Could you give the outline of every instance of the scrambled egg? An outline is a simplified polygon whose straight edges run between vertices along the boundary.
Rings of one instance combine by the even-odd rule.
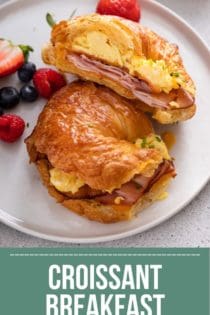
[[[135,145],[139,148],[154,148],[161,152],[162,155],[164,159],[169,160],[171,159],[169,155],[168,150],[165,144],[159,136],[153,134],[149,135],[149,136],[142,139],[137,139]]]
[[[85,35],[78,37],[74,40],[73,46],[74,50],[81,52],[79,51],[81,51],[85,53],[93,55],[97,58],[108,60],[112,63],[117,64],[119,64],[119,66],[123,66],[123,62],[121,56],[121,55],[117,47],[113,45],[105,34],[101,32],[93,31],[91,32],[90,32]]]
[[[74,173],[66,173],[58,169],[54,168],[50,170],[50,181],[51,183],[58,191],[63,192],[70,192],[74,195],[81,187],[85,185],[85,182],[77,177]],[[135,143],[135,145],[139,148],[154,148],[161,152],[162,155],[164,159],[169,160],[170,160],[170,157],[167,148],[165,144],[159,136],[152,134],[142,139],[137,139]],[[120,197],[115,199],[115,203],[118,204],[121,202]],[[149,164],[148,161],[146,162],[141,164],[141,169],[145,168],[145,164]]]
[[[163,91],[169,93],[173,89],[179,88],[180,81],[183,81],[179,73],[171,73],[164,60],[159,60],[155,61],[138,56],[133,56],[133,49],[128,47],[127,53],[121,53],[118,47],[109,39],[107,35],[100,31],[93,31],[91,32],[83,33],[83,34],[75,38],[73,42],[72,47],[75,52],[84,53],[88,55],[92,56],[103,61],[119,67],[128,69],[129,73],[134,76],[136,75],[151,84],[157,93]]]
[[[74,194],[74,193],[78,192],[78,191],[85,183],[80,179],[72,173],[66,173],[62,171],[55,168],[50,170],[50,181],[51,183],[58,191],[63,192],[70,192]]]
[[[156,92],[160,92],[163,91],[167,93],[173,88],[175,89],[179,88],[179,85],[177,81],[177,77],[171,75],[169,70],[167,66],[166,65],[164,60],[160,60],[154,61],[150,59],[144,59],[137,56],[132,58],[132,63],[130,67],[129,66],[130,74],[134,75],[137,74],[141,77],[146,79],[146,81],[156,88]]]

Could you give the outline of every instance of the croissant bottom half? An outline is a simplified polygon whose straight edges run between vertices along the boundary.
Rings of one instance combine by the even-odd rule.
[[[175,175],[174,165],[161,138],[155,135],[150,121],[135,105],[131,106],[128,101],[107,88],[84,82],[76,82],[63,88],[51,98],[40,115],[33,133],[26,139],[26,143],[31,162],[36,164],[44,184],[48,189],[49,194],[53,196],[57,201],[69,209],[92,220],[103,222],[115,222],[132,218],[136,212],[162,196],[168,183]]]

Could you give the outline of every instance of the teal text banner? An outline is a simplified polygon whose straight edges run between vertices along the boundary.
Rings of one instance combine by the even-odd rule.
[[[109,315],[209,315],[209,249],[204,249],[120,249],[116,248],[108,249],[97,248],[93,249],[70,248],[72,249],[0,249],[0,314],[6,315]]]

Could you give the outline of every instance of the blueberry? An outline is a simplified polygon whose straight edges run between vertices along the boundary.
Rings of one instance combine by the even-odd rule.
[[[4,113],[3,109],[4,108],[0,107],[0,115],[1,117]]]
[[[0,107],[2,107],[4,109],[9,109],[14,107],[18,104],[20,100],[20,96],[18,92],[15,88],[11,87],[5,87],[1,89],[0,90]]]
[[[35,87],[28,85],[26,85],[22,87],[20,91],[20,95],[22,100],[28,102],[34,102],[38,97],[38,93],[36,89],[35,88]]]
[[[36,72],[36,68],[35,64],[34,64],[30,62],[26,62],[18,71],[18,76],[20,80],[21,81],[25,83],[30,82],[33,77],[34,73]]]

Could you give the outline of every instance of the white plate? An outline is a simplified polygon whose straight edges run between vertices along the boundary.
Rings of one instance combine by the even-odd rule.
[[[146,230],[164,221],[182,209],[202,188],[207,182],[210,177],[210,108],[209,104],[210,96],[209,82],[210,54],[207,47],[195,32],[182,20],[168,9],[153,1],[141,0],[142,8],[142,24],[148,26],[169,40],[178,44],[186,66],[196,83],[198,91],[197,96],[198,112],[192,120],[170,127],[164,127],[165,130],[173,130],[177,138],[177,143],[173,149],[172,154],[176,159],[177,177],[170,186],[168,199],[156,203],[141,213],[133,221],[114,224],[105,225],[89,221],[77,215],[72,213],[56,203],[49,195],[41,183],[36,169],[28,163],[28,158],[23,140],[13,145],[0,143],[0,210],[0,220],[11,227],[36,236],[52,240],[76,243],[99,242],[123,238]],[[49,38],[50,30],[45,21],[46,12],[54,12],[58,20],[67,18],[76,7],[78,15],[94,12],[97,0],[79,0],[75,1],[57,0],[22,0],[11,2],[5,6],[1,6],[0,13],[0,37],[11,39],[16,43],[24,43],[32,45],[35,51],[31,58],[38,66],[42,65],[40,54],[41,47]],[[21,104],[15,111],[31,124],[25,133],[25,137],[29,135],[45,102],[41,99],[38,103],[29,105]],[[15,75],[12,82],[11,77],[6,81],[0,80],[0,86],[7,84],[19,84]]]

